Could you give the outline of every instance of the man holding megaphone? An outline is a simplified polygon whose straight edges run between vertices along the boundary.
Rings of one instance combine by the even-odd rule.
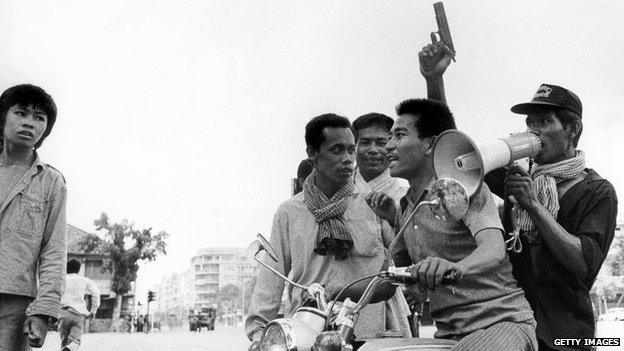
[[[603,263],[614,236],[617,213],[617,197],[613,186],[594,171],[585,167],[585,154],[577,148],[582,129],[582,106],[579,98],[566,88],[542,83],[531,102],[512,106],[512,112],[525,115],[528,128],[540,138],[542,148],[535,158],[533,166],[528,172],[517,166],[510,166],[502,188],[494,185],[503,178],[501,171],[491,173],[486,179],[505,200],[504,223],[509,232],[519,233],[522,250],[510,254],[516,278],[525,290],[534,310],[538,324],[540,350],[566,349],[553,343],[555,338],[592,338],[595,334],[594,316],[589,292]]]
[[[510,233],[508,250],[514,276],[525,292],[526,297],[535,313],[539,350],[570,350],[568,346],[555,345],[555,339],[576,338],[592,338],[595,334],[594,314],[589,292],[603,263],[614,236],[617,213],[617,197],[613,186],[585,164],[585,154],[577,148],[582,129],[582,104],[577,95],[562,87],[550,84],[541,84],[531,102],[519,104],[512,107],[512,112],[526,116],[528,130],[539,138],[541,148],[532,161],[532,167],[527,171],[515,164],[505,169],[496,169],[485,176],[485,181],[494,193],[505,200],[503,222],[506,233]],[[429,97],[445,97],[442,75],[450,63],[450,54],[443,54],[439,44],[434,42],[424,48],[420,55],[422,72],[427,82]],[[580,345],[573,350],[592,348]]]

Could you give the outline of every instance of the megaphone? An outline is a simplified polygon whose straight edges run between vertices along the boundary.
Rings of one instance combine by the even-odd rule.
[[[446,130],[438,136],[433,147],[433,168],[437,178],[452,178],[460,182],[466,189],[470,197],[480,190],[484,175],[497,168],[508,166],[516,160],[528,157],[533,159],[541,149],[541,143],[538,137],[530,132],[520,133],[485,143],[477,146],[469,136],[457,130]]]

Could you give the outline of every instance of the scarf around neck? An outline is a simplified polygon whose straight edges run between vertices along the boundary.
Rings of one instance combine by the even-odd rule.
[[[353,240],[345,222],[344,214],[349,204],[354,187],[353,181],[349,181],[344,185],[329,199],[318,188],[315,184],[316,174],[316,169],[307,178],[303,183],[304,200],[308,209],[313,215],[318,225],[317,237],[314,252],[323,256],[333,252],[337,260],[348,258],[350,249],[353,247]]]
[[[560,208],[557,187],[557,185],[563,181],[573,179],[583,172],[585,165],[585,154],[581,151],[577,149],[576,156],[556,163],[539,165],[533,168],[530,173],[533,180],[533,189],[539,201],[556,220]],[[527,211],[523,210],[518,204],[515,204],[512,210],[512,217],[517,230],[524,234],[530,243],[537,243],[541,242],[541,238],[535,227],[533,222]]]

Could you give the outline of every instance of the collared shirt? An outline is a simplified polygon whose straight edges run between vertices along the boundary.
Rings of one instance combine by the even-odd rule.
[[[355,186],[354,191],[365,195],[373,191],[385,193],[391,197],[394,201],[397,207],[401,198],[406,194],[408,187],[403,179],[395,178],[390,176],[390,171],[388,168],[379,175],[367,183],[361,174],[359,167],[357,168],[355,174],[354,180]],[[406,316],[411,314],[408,304],[403,294],[402,289],[397,289],[393,297],[385,303],[388,309],[396,309],[394,313]],[[386,245],[390,245],[389,241]]]
[[[406,193],[408,189],[408,185],[403,180],[396,178],[390,176],[390,170],[387,169],[375,178],[368,182],[365,181],[360,172],[360,168],[356,169],[354,180],[355,184],[355,192],[363,193],[367,194],[373,191],[385,193],[393,198],[398,207],[398,205],[400,200]]]
[[[337,261],[333,255],[322,256],[314,253],[318,225],[304,202],[304,192],[294,196],[282,204],[275,215],[270,240],[272,246],[278,254],[280,260],[276,263],[265,257],[264,261],[296,282],[305,285],[316,283],[323,285],[327,296],[332,296],[348,284],[359,278],[377,273],[381,270],[385,256],[384,241],[389,242],[394,235],[392,230],[386,221],[381,221],[372,211],[366,202],[363,194],[352,193],[349,205],[344,214],[346,225],[353,239],[354,245],[348,258]],[[251,338],[269,322],[277,317],[285,282],[266,268],[260,267],[245,326],[247,335]],[[357,322],[355,332],[359,338],[374,337],[377,332],[386,330],[386,319],[379,317],[385,315],[384,303],[370,304],[360,314],[359,321],[372,320],[373,324]],[[293,314],[295,309],[302,304],[302,292],[299,288],[287,286],[291,304],[284,312],[286,316]]]
[[[27,315],[41,314],[58,319],[60,300],[64,288],[66,257],[66,223],[65,219],[66,189],[63,177],[57,170],[43,163],[37,155],[35,161],[9,193],[0,208],[0,293],[36,297],[27,310]]]
[[[86,316],[91,312],[95,314],[100,304],[100,292],[95,283],[88,278],[79,275],[75,273],[66,275],[66,288],[61,301],[61,307],[68,307],[73,309],[77,312]],[[86,307],[85,295],[91,295],[91,309],[89,313]]]
[[[614,236],[618,206],[617,196],[613,185],[591,169],[584,169],[588,174],[584,179],[571,187],[559,200],[560,208],[556,220],[566,231],[581,241],[582,255],[568,258],[572,260],[584,260],[588,270],[587,277],[579,278],[560,263],[545,243],[529,244],[525,236],[520,236],[524,249],[519,253],[510,253],[510,259],[513,265],[513,273],[519,284],[525,291],[528,300],[535,312],[538,338],[554,349],[563,350],[573,350],[569,346],[555,346],[553,340],[557,338],[591,338],[596,334],[592,304],[589,293],[603,264]],[[504,186],[502,182],[506,172],[502,169],[490,173],[487,179],[496,194],[504,198]],[[505,198],[504,224],[509,233],[512,228],[510,201]],[[592,349],[588,346],[583,349]]]
[[[467,275],[458,283],[452,286],[442,286],[429,293],[431,308],[431,315],[436,322],[437,330],[435,337],[460,338],[476,330],[484,328],[503,321],[520,322],[533,320],[533,313],[521,290],[512,276],[511,265],[506,258],[502,264],[478,275]],[[477,247],[475,236],[482,230],[490,228],[503,230],[491,193],[484,183],[479,192],[472,197],[467,214],[462,221],[443,221],[438,219],[426,205],[420,207],[407,225],[393,252],[396,266],[406,266],[423,260],[428,257],[439,257],[451,262],[458,262],[470,255]],[[397,213],[397,229],[402,227],[420,199],[409,191],[401,201],[402,207]]]

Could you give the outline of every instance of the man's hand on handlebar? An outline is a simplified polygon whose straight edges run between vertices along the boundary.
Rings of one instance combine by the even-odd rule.
[[[415,264],[410,270],[411,276],[418,281],[418,283],[422,288],[430,290],[435,290],[438,286],[443,285],[443,279],[446,276],[451,275],[456,282],[460,280],[464,274],[464,272],[460,265],[443,259],[438,257],[427,257],[426,259]]]

